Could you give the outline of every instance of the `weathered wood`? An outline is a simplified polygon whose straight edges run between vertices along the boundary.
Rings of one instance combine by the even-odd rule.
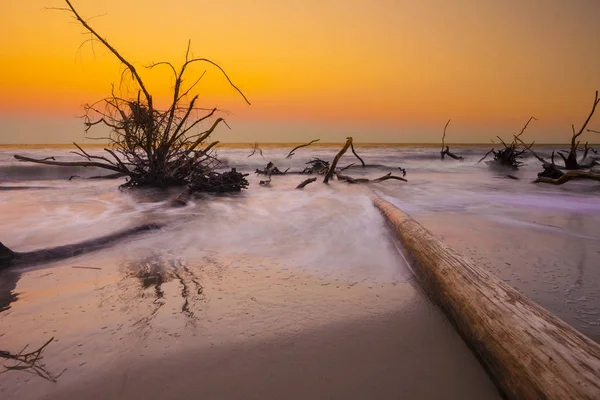
[[[464,339],[471,347],[503,393],[510,399],[600,399],[600,345],[582,334],[496,277],[477,266],[474,262],[459,254],[436,238],[409,216],[388,202],[376,197],[372,200],[399,237],[413,270],[430,295],[444,311]]]
[[[286,157],[286,159],[290,159],[295,153],[295,151],[301,148],[309,146],[312,144],[317,142],[321,140],[320,139],[316,139],[314,140],[313,140],[308,143],[302,144],[295,147],[290,151]]]
[[[571,180],[579,180],[583,179],[599,181],[600,183],[600,173],[597,173],[589,171],[569,171],[554,179],[550,177],[544,177],[540,176],[532,182],[537,183],[547,183],[551,184],[558,185],[562,184]]]
[[[0,269],[4,268],[27,265],[27,266],[59,260],[77,256],[113,245],[135,235],[150,231],[159,230],[162,226],[158,224],[149,223],[96,238],[87,240],[73,244],[38,250],[27,252],[15,252],[0,243]]]
[[[327,184],[330,178],[332,177],[335,172],[336,167],[339,160],[344,154],[352,144],[352,137],[347,137],[347,141],[346,142],[340,151],[338,152],[330,166],[326,175],[323,182]]]
[[[309,178],[300,183],[296,188],[297,189],[302,189],[307,185],[311,183],[316,181],[318,179],[315,177],[311,178]]]

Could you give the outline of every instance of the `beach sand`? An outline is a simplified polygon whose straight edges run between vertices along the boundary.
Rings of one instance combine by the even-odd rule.
[[[0,316],[1,342],[17,349],[27,344],[33,345],[52,336],[58,338],[46,350],[44,361],[50,371],[57,373],[66,368],[58,383],[51,383],[23,372],[10,372],[0,376],[0,396],[4,399],[80,399],[217,398],[221,399],[304,398],[384,399],[389,398],[432,399],[499,398],[497,390],[470,351],[437,307],[431,304],[412,277],[404,275],[392,282],[351,281],[292,268],[278,259],[241,255],[207,254],[195,260],[150,260],[146,262],[116,265],[125,249],[117,247],[97,255],[92,254],[24,273],[18,283],[19,300]]]
[[[445,212],[418,215],[414,218],[445,243],[452,247],[547,309],[595,341],[600,342],[600,267],[600,240],[597,236],[600,216],[596,215],[555,212],[551,214],[514,210],[503,217],[493,217],[486,218],[476,214]]]

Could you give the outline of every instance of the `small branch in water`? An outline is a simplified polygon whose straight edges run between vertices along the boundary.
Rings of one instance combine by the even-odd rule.
[[[340,171],[343,171],[347,169],[353,167],[351,166],[355,165],[355,163],[352,163],[348,165],[347,166],[340,169]]]
[[[352,153],[356,156],[356,158],[361,162],[363,169],[365,166],[365,164],[361,157],[356,153],[352,142],[350,144]]]
[[[321,139],[317,139],[313,140],[308,143],[297,146],[290,151],[286,157],[286,159],[288,159],[292,157],[295,153],[295,151],[301,148],[309,146],[314,143],[319,141]]]
[[[317,179],[318,178],[314,177],[305,180],[299,184],[296,188],[297,189],[302,189],[307,185],[311,183],[316,181]]]
[[[336,175],[339,180],[343,180],[351,184],[366,183],[376,183],[391,179],[396,180],[407,182],[407,180],[401,177],[395,176],[389,173],[379,178],[374,179],[360,178],[353,178],[349,176],[343,175],[340,172],[336,171]]]
[[[263,153],[261,149],[259,148],[258,143],[255,143],[251,153],[246,157],[249,158],[252,156],[258,151],[261,157],[264,159]]]
[[[456,160],[462,161],[463,157],[462,156],[458,156],[453,153],[449,151],[449,146],[445,146],[445,142],[446,130],[451,120],[449,119],[446,124],[443,131],[442,142],[442,147],[440,152],[441,156],[441,160],[444,160],[444,157],[447,155],[452,158]]]

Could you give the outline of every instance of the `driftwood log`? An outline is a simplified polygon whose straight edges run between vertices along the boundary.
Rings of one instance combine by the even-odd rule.
[[[451,152],[449,148],[449,146],[445,145],[445,142],[446,130],[451,120],[449,119],[446,124],[443,131],[442,141],[440,154],[441,156],[441,160],[444,160],[445,156],[447,155],[453,159],[462,161],[463,157],[462,156],[458,156]]]
[[[558,185],[565,183],[571,180],[580,180],[584,179],[597,181],[600,182],[600,173],[591,171],[568,171],[556,178],[540,176],[532,182],[537,183],[547,183],[551,184]]]
[[[300,183],[296,188],[297,189],[302,189],[307,185],[316,181],[318,179],[315,177],[311,178],[309,178]]]
[[[511,399],[600,399],[600,345],[582,334],[496,277],[480,268],[472,261],[460,255],[437,239],[413,219],[391,204],[376,196],[373,201],[400,239],[413,270],[425,288],[447,315],[464,339],[471,347],[505,396]]]
[[[100,237],[73,244],[44,249],[28,252],[16,252],[6,247],[0,241],[0,270],[4,268],[18,266],[39,264],[77,256],[86,253],[101,249],[119,242],[129,237],[145,232],[157,230],[162,227],[157,224],[145,224],[136,227]]]
[[[352,137],[347,137],[347,141],[346,142],[340,151],[338,152],[330,166],[326,175],[323,182],[327,184],[329,180],[334,175],[337,164],[339,160],[344,154],[352,144]]]
[[[389,179],[402,181],[407,182],[406,178],[399,177],[391,174],[391,172],[381,177],[375,179],[361,178],[355,178],[342,174],[338,171],[336,171],[336,177],[340,180],[345,181],[351,184],[368,183],[375,183],[382,182]]]

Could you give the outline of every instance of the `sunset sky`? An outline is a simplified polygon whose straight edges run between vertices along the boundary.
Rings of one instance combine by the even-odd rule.
[[[163,0],[72,0],[76,8],[108,41],[137,66],[158,100],[166,98],[173,84],[167,70],[149,71],[142,67],[154,61],[168,60],[178,65],[183,61],[188,39],[192,40],[192,54],[218,62],[252,102],[249,107],[214,67],[199,66],[190,70],[189,80],[207,71],[198,91],[203,106],[227,109],[230,131],[223,125],[213,137],[224,142],[297,142],[317,138],[327,142],[339,142],[351,134],[358,142],[439,142],[445,120],[452,118],[447,141],[487,143],[498,134],[508,136],[519,131],[530,116],[537,116],[526,135],[528,139],[549,143],[566,142],[571,136],[571,124],[580,125],[589,112],[596,89],[600,89],[600,0],[309,0],[297,1],[275,0]],[[89,37],[68,13],[44,8],[65,6],[61,0],[3,0],[0,9],[0,143],[56,143],[83,142],[82,105],[109,95],[111,82],[119,82],[121,66],[99,43],[80,45]],[[600,110],[589,126],[600,130]],[[600,142],[600,135],[587,133],[584,140]]]

